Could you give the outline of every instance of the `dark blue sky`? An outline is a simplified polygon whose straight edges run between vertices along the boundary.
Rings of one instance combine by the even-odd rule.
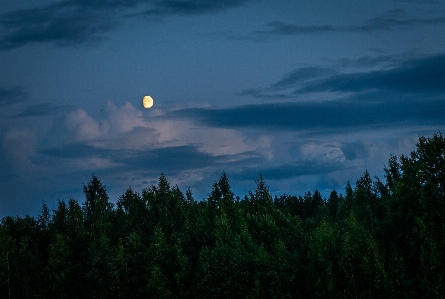
[[[113,202],[130,186],[139,192],[155,183],[161,173],[184,191],[189,186],[198,200],[205,198],[214,183],[225,170],[236,194],[242,196],[255,187],[254,181],[261,172],[272,194],[301,194],[319,189],[326,198],[333,188],[342,193],[347,182],[354,183],[365,170],[383,179],[383,169],[390,155],[407,154],[414,149],[419,135],[429,136],[445,128],[445,6],[443,1],[214,1],[87,0],[51,1],[17,0],[3,4],[0,13],[0,216],[38,213],[43,201],[53,208],[58,200],[72,197],[83,202],[82,187],[95,174],[106,185]],[[154,98],[155,106],[144,110],[140,99],[147,94]]]

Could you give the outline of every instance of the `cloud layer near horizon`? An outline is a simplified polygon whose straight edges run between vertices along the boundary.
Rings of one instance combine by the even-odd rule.
[[[82,109],[59,113],[48,132],[40,139],[35,138],[36,134],[30,130],[9,129],[2,138],[4,160],[0,163],[11,171],[12,176],[45,178],[47,170],[58,174],[58,178],[51,177],[55,182],[69,179],[83,181],[93,173],[100,175],[104,180],[119,181],[119,186],[114,185],[114,190],[123,190],[129,186],[142,188],[150,186],[162,172],[183,189],[206,185],[208,189],[223,170],[238,181],[235,186],[244,186],[246,180],[252,182],[261,173],[271,184],[271,191],[280,192],[290,187],[281,186],[286,180],[295,179],[307,185],[308,181],[317,188],[335,189],[342,185],[345,173],[361,173],[379,155],[380,159],[389,158],[390,153],[406,152],[407,139],[412,141],[412,131],[426,128],[394,126],[392,132],[381,128],[379,134],[369,132],[368,125],[359,130],[356,124],[361,116],[347,111],[349,107],[342,104],[334,111],[332,105],[318,106],[326,112],[344,112],[339,116],[344,118],[335,129],[334,136],[328,134],[326,128],[333,125],[332,120],[321,115],[310,120],[303,116],[310,111],[317,111],[316,107],[311,106],[306,109],[298,103],[286,104],[247,106],[231,109],[186,109],[170,111],[141,111],[128,102],[122,108],[108,101],[101,119],[94,118]],[[394,139],[390,147],[382,141],[382,134]],[[393,122],[404,121],[406,117],[400,114]],[[74,187],[70,186],[57,197],[62,197]],[[373,166],[373,170],[382,170],[383,165]],[[345,131],[344,124],[351,123],[350,130]],[[301,190],[295,185],[295,190],[300,193],[311,190]],[[205,194],[198,192],[197,197],[203,198]],[[387,147],[384,151],[376,143]],[[258,122],[266,118],[268,123]],[[207,117],[203,123],[203,114]],[[279,119],[284,120],[275,124]]]

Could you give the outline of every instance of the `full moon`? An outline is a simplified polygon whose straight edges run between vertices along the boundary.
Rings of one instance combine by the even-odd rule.
[[[150,108],[152,107],[154,103],[153,98],[152,98],[149,96],[144,96],[142,100],[142,101],[144,108]]]

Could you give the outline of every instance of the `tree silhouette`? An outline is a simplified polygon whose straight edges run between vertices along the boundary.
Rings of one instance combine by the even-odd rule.
[[[117,200],[116,207],[111,203],[104,184],[94,175],[84,187],[85,201],[83,205],[74,200],[60,201],[52,213],[45,204],[37,217],[4,217],[0,223],[0,298],[271,298],[442,298],[445,290],[445,137],[439,133],[430,138],[420,137],[416,150],[409,155],[389,158],[384,181],[374,178],[366,171],[353,185],[347,184],[344,195],[333,190],[326,201],[316,189],[301,196],[284,194],[273,198],[262,176],[255,180],[256,188],[243,197],[235,197],[225,173],[213,184],[206,200],[195,201],[189,188],[184,195],[176,185],[172,187],[165,176],[161,174],[157,185],[143,190],[141,195],[129,188]]]

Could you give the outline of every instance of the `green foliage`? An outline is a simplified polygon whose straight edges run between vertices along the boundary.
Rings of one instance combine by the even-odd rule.
[[[345,225],[341,231],[340,244],[340,252],[339,269],[342,277],[346,278],[341,283],[341,290],[345,297],[350,298],[366,298],[383,297],[386,293],[386,274],[380,252],[377,244],[370,234],[358,220],[352,212],[350,216],[346,220]]]
[[[96,176],[93,175],[91,179],[86,186],[83,186],[84,192],[86,198],[85,205],[85,211],[87,223],[92,223],[102,217],[106,216],[107,213],[111,212],[112,206],[109,202],[109,198],[105,187]]]
[[[388,202],[388,215],[385,230],[385,239],[388,243],[389,254],[396,251],[403,264],[403,275],[407,278],[403,281],[396,283],[396,288],[414,294],[422,292],[430,298],[440,298],[445,291],[445,281],[444,272],[438,269],[445,265],[445,208],[445,137],[439,133],[430,138],[421,137],[417,145],[417,149],[408,156],[401,156],[399,160],[394,157],[390,158],[389,167],[385,169],[388,189],[392,199]]]
[[[439,133],[430,138],[420,137],[416,150],[407,156],[389,158],[384,182],[370,176],[366,170],[353,186],[347,184],[344,195],[333,190],[326,201],[317,190],[304,196],[282,195],[273,199],[261,175],[256,181],[256,191],[251,191],[241,200],[233,194],[225,172],[214,184],[206,200],[196,202],[190,189],[185,194],[176,186],[172,187],[162,173],[157,185],[143,190],[141,195],[129,188],[119,197],[115,206],[111,203],[104,185],[94,175],[84,188],[85,200],[82,206],[76,200],[60,201],[52,213],[45,204],[37,217],[4,217],[0,224],[0,298],[374,298],[442,298],[445,290],[445,138]]]

